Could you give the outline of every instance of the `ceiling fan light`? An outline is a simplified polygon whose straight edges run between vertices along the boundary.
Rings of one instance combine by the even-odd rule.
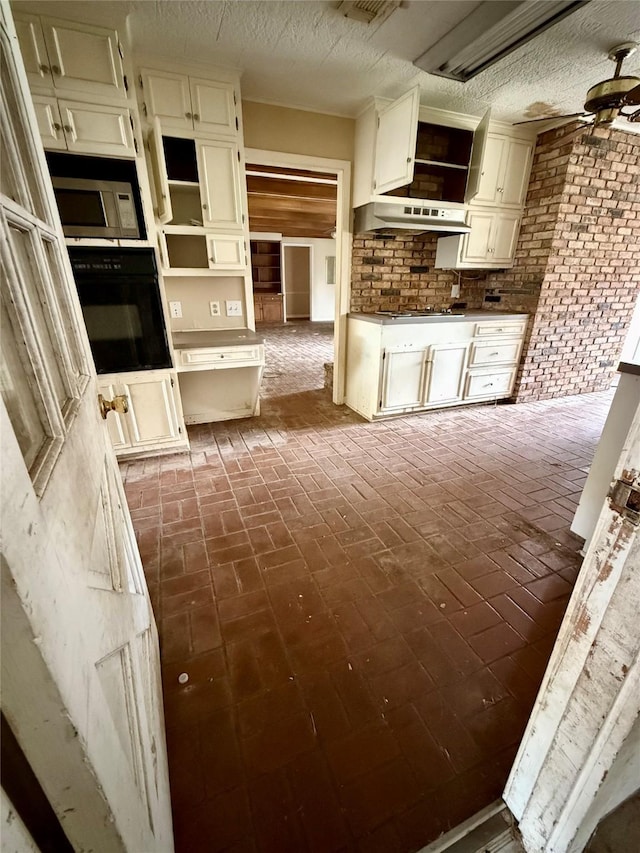
[[[599,109],[595,114],[593,126],[606,126],[611,124],[618,116],[620,112],[619,107],[614,107],[610,108]]]

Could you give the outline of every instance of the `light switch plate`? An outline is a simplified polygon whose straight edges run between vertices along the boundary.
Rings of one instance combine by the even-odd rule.
[[[182,307],[180,301],[169,301],[170,314],[171,318],[182,318]]]
[[[210,307],[210,315],[213,317],[217,317],[221,315],[220,301],[210,301],[209,305]]]
[[[225,304],[226,306],[226,316],[242,316],[242,302],[238,300],[226,300]]]

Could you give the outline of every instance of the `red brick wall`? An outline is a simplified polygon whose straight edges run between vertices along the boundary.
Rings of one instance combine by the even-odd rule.
[[[415,235],[409,234],[383,239],[370,234],[356,234],[353,241],[352,276],[350,310],[354,312],[369,312],[379,310],[406,310],[423,308],[429,306],[436,308],[448,307],[455,301],[466,301],[469,308],[478,308],[482,306],[486,276],[482,273],[465,273],[461,282],[461,298],[451,299],[451,285],[458,282],[457,274],[447,271],[434,269],[437,238],[435,234]]]
[[[599,129],[574,135],[575,125],[541,135],[536,152],[514,269],[489,276],[487,284],[497,289],[513,289],[512,293],[503,295],[496,308],[521,308],[534,312],[516,388],[517,401],[544,399],[606,389],[611,383],[640,286],[640,138],[620,131]],[[528,287],[534,292],[529,295],[520,292]]]

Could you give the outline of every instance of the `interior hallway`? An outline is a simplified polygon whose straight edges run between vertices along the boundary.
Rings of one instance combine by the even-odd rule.
[[[190,428],[192,453],[124,463],[122,469],[160,630],[176,851],[370,851],[410,853],[500,796],[578,570],[577,541],[568,528],[609,405],[608,393],[531,404],[467,407],[368,424],[347,409],[334,407],[324,389],[290,393],[284,377],[279,393],[264,400],[261,418]],[[285,336],[286,347],[313,347],[308,335]],[[282,376],[295,362],[281,352]]]

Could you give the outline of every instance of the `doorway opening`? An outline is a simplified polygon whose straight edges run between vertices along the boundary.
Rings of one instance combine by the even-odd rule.
[[[262,396],[267,398],[320,389],[333,386],[333,402],[342,404],[344,389],[344,333],[348,301],[348,270],[350,247],[348,193],[350,164],[321,158],[253,150],[247,152],[247,188],[256,330],[265,337],[266,365]],[[338,381],[332,384],[335,362]]]

